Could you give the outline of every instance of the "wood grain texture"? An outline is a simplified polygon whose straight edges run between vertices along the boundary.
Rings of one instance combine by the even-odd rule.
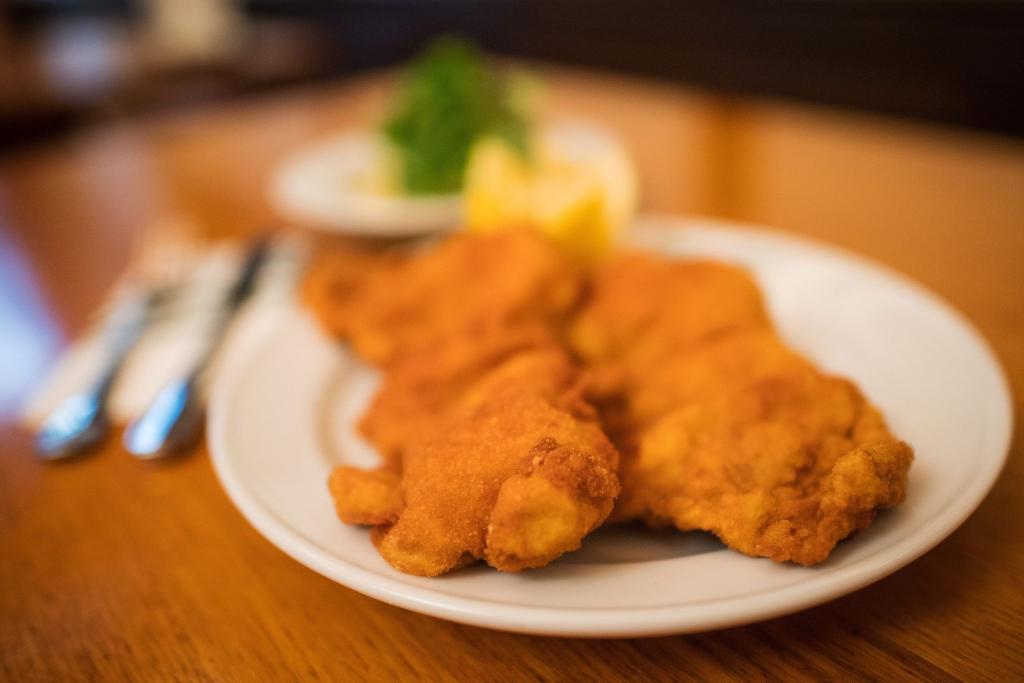
[[[140,463],[120,452],[114,442],[93,457],[50,466],[31,457],[31,438],[8,418],[0,430],[0,680],[678,680],[682,678],[725,680],[1010,680],[1024,675],[1024,494],[1024,460],[1018,430],[1007,469],[976,514],[945,542],[906,569],[850,596],[789,617],[714,633],[640,640],[570,640],[512,635],[449,623],[378,603],[322,578],[280,553],[246,524],[220,490],[205,451],[173,462]],[[1024,144],[778,103],[721,100],[695,92],[581,72],[557,71],[549,74],[553,110],[579,110],[617,130],[636,151],[648,210],[697,212],[763,222],[849,247],[905,271],[958,305],[996,347],[1018,397],[1024,392],[1024,300],[1019,269],[1024,263]],[[293,145],[379,112],[386,81],[375,77],[322,90],[298,91],[266,100],[113,127],[0,161],[0,218],[5,246],[23,255],[43,296],[35,311],[73,337],[128,258],[130,238],[141,226],[168,214],[191,217],[211,235],[239,234],[275,223],[261,192],[269,169]]]

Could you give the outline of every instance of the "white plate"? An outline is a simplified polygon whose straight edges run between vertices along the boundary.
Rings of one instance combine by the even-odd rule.
[[[359,592],[407,609],[470,624],[529,633],[583,636],[634,636],[706,630],[779,616],[847,594],[901,568],[940,542],[969,516],[993,484],[1005,460],[1011,432],[1011,405],[1007,384],[990,350],[968,323],[935,296],[901,276],[846,253],[781,234],[710,223],[665,218],[644,220],[633,233],[634,242],[671,254],[708,256],[741,264],[753,271],[763,288],[777,324],[788,341],[828,370],[852,376],[885,412],[894,431],[917,449],[906,504],[881,515],[869,529],[839,546],[827,562],[815,568],[781,565],[729,551],[705,534],[646,531],[638,528],[604,528],[584,541],[584,548],[544,569],[505,575],[481,565],[433,579],[404,575],[390,568],[372,547],[366,530],[338,522],[325,484],[330,468],[341,459],[366,465],[375,458],[351,427],[376,382],[374,374],[321,334],[307,316],[296,309],[216,386],[210,416],[210,440],[215,468],[232,501],[264,536],[299,562]]]

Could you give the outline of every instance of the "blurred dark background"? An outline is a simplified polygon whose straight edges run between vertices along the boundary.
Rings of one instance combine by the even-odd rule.
[[[0,13],[0,150],[27,145],[103,119],[136,115],[218,99],[242,97],[291,84],[331,78],[400,62],[437,34],[458,33],[499,54],[597,67],[667,79],[726,93],[787,98],[890,114],[1017,136],[1024,135],[1024,4],[1013,2],[972,2],[812,0],[789,2],[723,0],[587,2],[566,0],[452,2],[396,0],[361,1],[331,0],[7,0]]]

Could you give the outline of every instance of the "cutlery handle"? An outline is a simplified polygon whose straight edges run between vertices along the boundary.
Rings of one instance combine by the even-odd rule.
[[[269,255],[270,249],[270,242],[268,238],[262,238],[250,247],[245,260],[238,275],[226,293],[206,344],[200,353],[194,366],[188,376],[191,384],[195,385],[222,341],[236,312],[252,293],[258,276]]]
[[[229,311],[234,311],[249,297],[253,290],[258,276],[269,254],[270,242],[268,238],[260,238],[250,249],[239,275],[228,292],[225,303]]]
[[[101,370],[88,392],[97,397],[101,404],[105,404],[117,377],[130,351],[134,348],[147,324],[151,309],[157,298],[157,293],[151,292],[130,291],[126,296],[125,300],[119,303],[107,322],[102,335],[102,342],[106,347],[105,359]]]

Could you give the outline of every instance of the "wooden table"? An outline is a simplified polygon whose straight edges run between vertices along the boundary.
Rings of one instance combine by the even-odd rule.
[[[0,679],[23,680],[566,679],[770,678],[1005,679],[1024,676],[1024,459],[1019,432],[1006,471],[973,518],[939,547],[890,578],[833,603],[774,621],[713,633],[642,640],[590,641],[521,636],[456,625],[378,603],[320,577],[283,555],[248,526],[219,487],[205,452],[170,462],[140,463],[111,446],[92,457],[54,465],[40,463],[31,455],[31,441],[8,408],[0,438]],[[694,212],[762,222],[848,247],[895,266],[944,295],[977,324],[999,353],[1018,397],[1024,388],[1024,143],[920,125],[779,103],[724,99],[664,85],[548,69],[552,110],[583,112],[618,131],[633,148],[644,184],[644,207],[651,211]],[[171,215],[190,217],[211,234],[242,233],[275,222],[262,196],[268,168],[296,143],[372,116],[380,107],[386,79],[374,78],[136,123],[110,126],[0,162],[1,287],[13,293],[21,323],[0,318],[1,353],[19,350],[4,366],[4,396],[23,395],[40,372],[30,361],[75,335],[127,259],[131,235],[155,219]]]

